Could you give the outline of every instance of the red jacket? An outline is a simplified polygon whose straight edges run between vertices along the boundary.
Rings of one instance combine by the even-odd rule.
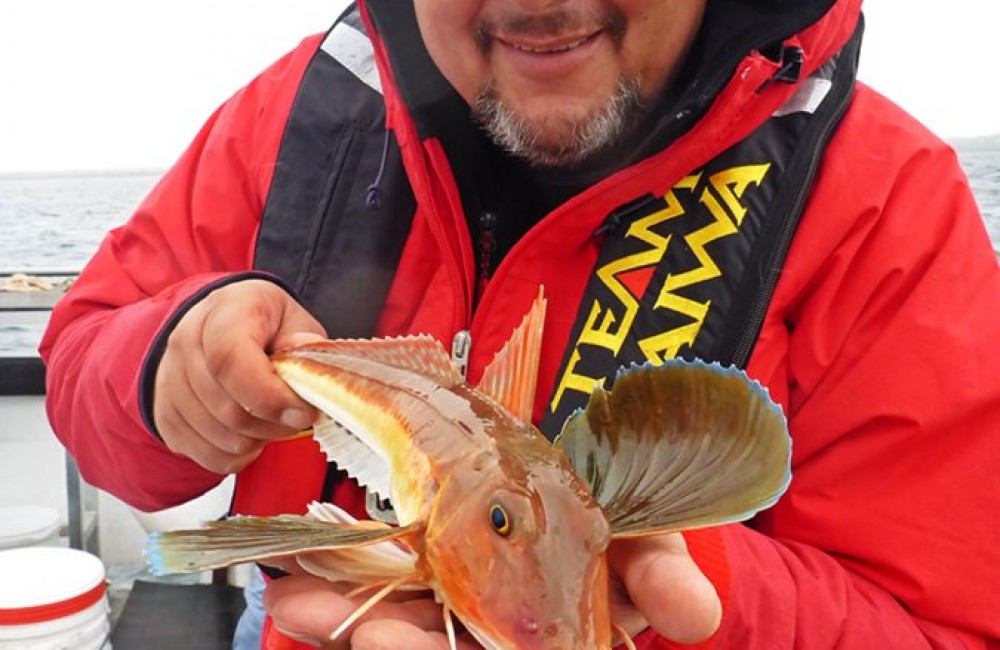
[[[1000,636],[1000,538],[996,512],[1000,497],[1000,269],[955,153],[888,101],[861,84],[825,155],[747,369],[785,407],[794,441],[793,480],[787,495],[750,525],[733,525],[687,535],[691,552],[718,588],[725,608],[722,627],[706,648],[983,648]],[[65,299],[57,305],[40,351],[48,365],[49,413],[54,429],[77,459],[85,479],[140,508],[154,510],[187,501],[222,479],[171,452],[145,428],[138,385],[154,338],[201,288],[252,267],[256,237],[285,120],[306,67],[321,40],[311,38],[224,104],[125,226],[111,232]],[[553,385],[579,302],[598,253],[591,233],[622,197],[669,190],[682,177],[745,136],[786,101],[795,88],[776,84],[758,91],[778,65],[756,52],[747,55],[703,119],[663,152],[614,175],[550,213],[506,256],[473,314],[473,253],[445,155],[437,141],[421,141],[396,93],[381,41],[375,40],[390,124],[400,145],[419,207],[378,333],[427,332],[448,343],[456,331],[471,328],[474,342],[469,378],[475,380],[543,283],[550,300],[539,388]],[[266,475],[285,509],[301,508],[322,481],[326,463],[298,442],[296,482],[273,479],[283,452],[267,450],[240,481]],[[817,23],[789,40],[804,48],[807,73],[838,49],[852,33],[861,2],[841,0]],[[640,647],[670,647],[650,633]],[[536,416],[549,396],[539,394]]]

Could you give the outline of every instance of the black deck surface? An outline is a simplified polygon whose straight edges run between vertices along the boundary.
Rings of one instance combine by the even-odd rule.
[[[245,605],[241,589],[227,585],[182,585],[136,581],[133,586],[110,639],[114,650],[221,650],[230,648],[234,629]]]

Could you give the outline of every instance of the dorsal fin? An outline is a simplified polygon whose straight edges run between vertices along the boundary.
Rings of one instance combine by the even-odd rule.
[[[544,288],[540,285],[538,295],[519,326],[515,329],[510,338],[486,368],[477,388],[502,405],[512,414],[526,423],[531,421],[540,357],[542,337],[547,302],[544,296]]]

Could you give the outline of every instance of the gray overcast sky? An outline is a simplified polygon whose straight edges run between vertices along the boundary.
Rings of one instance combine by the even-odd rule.
[[[337,14],[343,0],[174,0],[167,2],[124,0],[0,0],[0,172],[93,169],[161,168],[171,164],[209,114],[226,97],[306,35],[324,30]],[[1000,4],[994,0],[951,0],[946,4],[909,0],[866,0],[867,30],[860,77],[903,106],[943,137],[1000,134],[1000,98],[995,69],[1000,60]]]

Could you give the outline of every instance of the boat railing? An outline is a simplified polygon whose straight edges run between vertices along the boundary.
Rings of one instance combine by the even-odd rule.
[[[0,328],[10,333],[19,329],[31,329],[39,333],[44,329],[53,307],[79,272],[77,268],[47,267],[43,268],[0,268]],[[25,411],[37,411],[37,418],[44,418],[43,399],[45,392],[45,366],[35,349],[0,351],[0,398],[24,425],[29,427],[33,415]],[[81,478],[76,464],[72,457],[64,452],[66,485],[67,526],[63,533],[71,547],[85,550],[100,555],[97,491]]]
[[[29,339],[42,336],[53,308],[79,273],[79,269],[55,267],[0,268],[0,332],[22,335],[16,345],[0,345],[0,433],[0,439],[13,441],[20,446],[30,439],[36,447],[39,441],[54,441],[55,437],[45,416],[44,399],[46,390],[45,367],[36,349],[38,341]],[[111,510],[107,514],[115,519],[116,534],[106,549],[107,560],[120,555],[124,538],[131,538],[139,531],[123,534],[120,523],[123,515],[135,519],[134,525],[147,532],[194,526],[226,514],[233,489],[233,477],[228,478],[207,493],[184,504],[153,513],[140,512],[113,498],[109,498],[83,479],[72,456],[58,446],[62,458],[57,460],[47,455],[43,465],[31,474],[34,480],[62,482],[57,473],[65,473],[65,492],[60,488],[43,490],[37,497],[49,501],[58,500],[60,506],[65,505],[66,526],[60,533],[71,547],[85,550],[104,559],[101,553],[100,534],[101,503]],[[238,582],[246,579],[236,571],[231,579]],[[17,290],[5,290],[4,286],[16,286]]]

